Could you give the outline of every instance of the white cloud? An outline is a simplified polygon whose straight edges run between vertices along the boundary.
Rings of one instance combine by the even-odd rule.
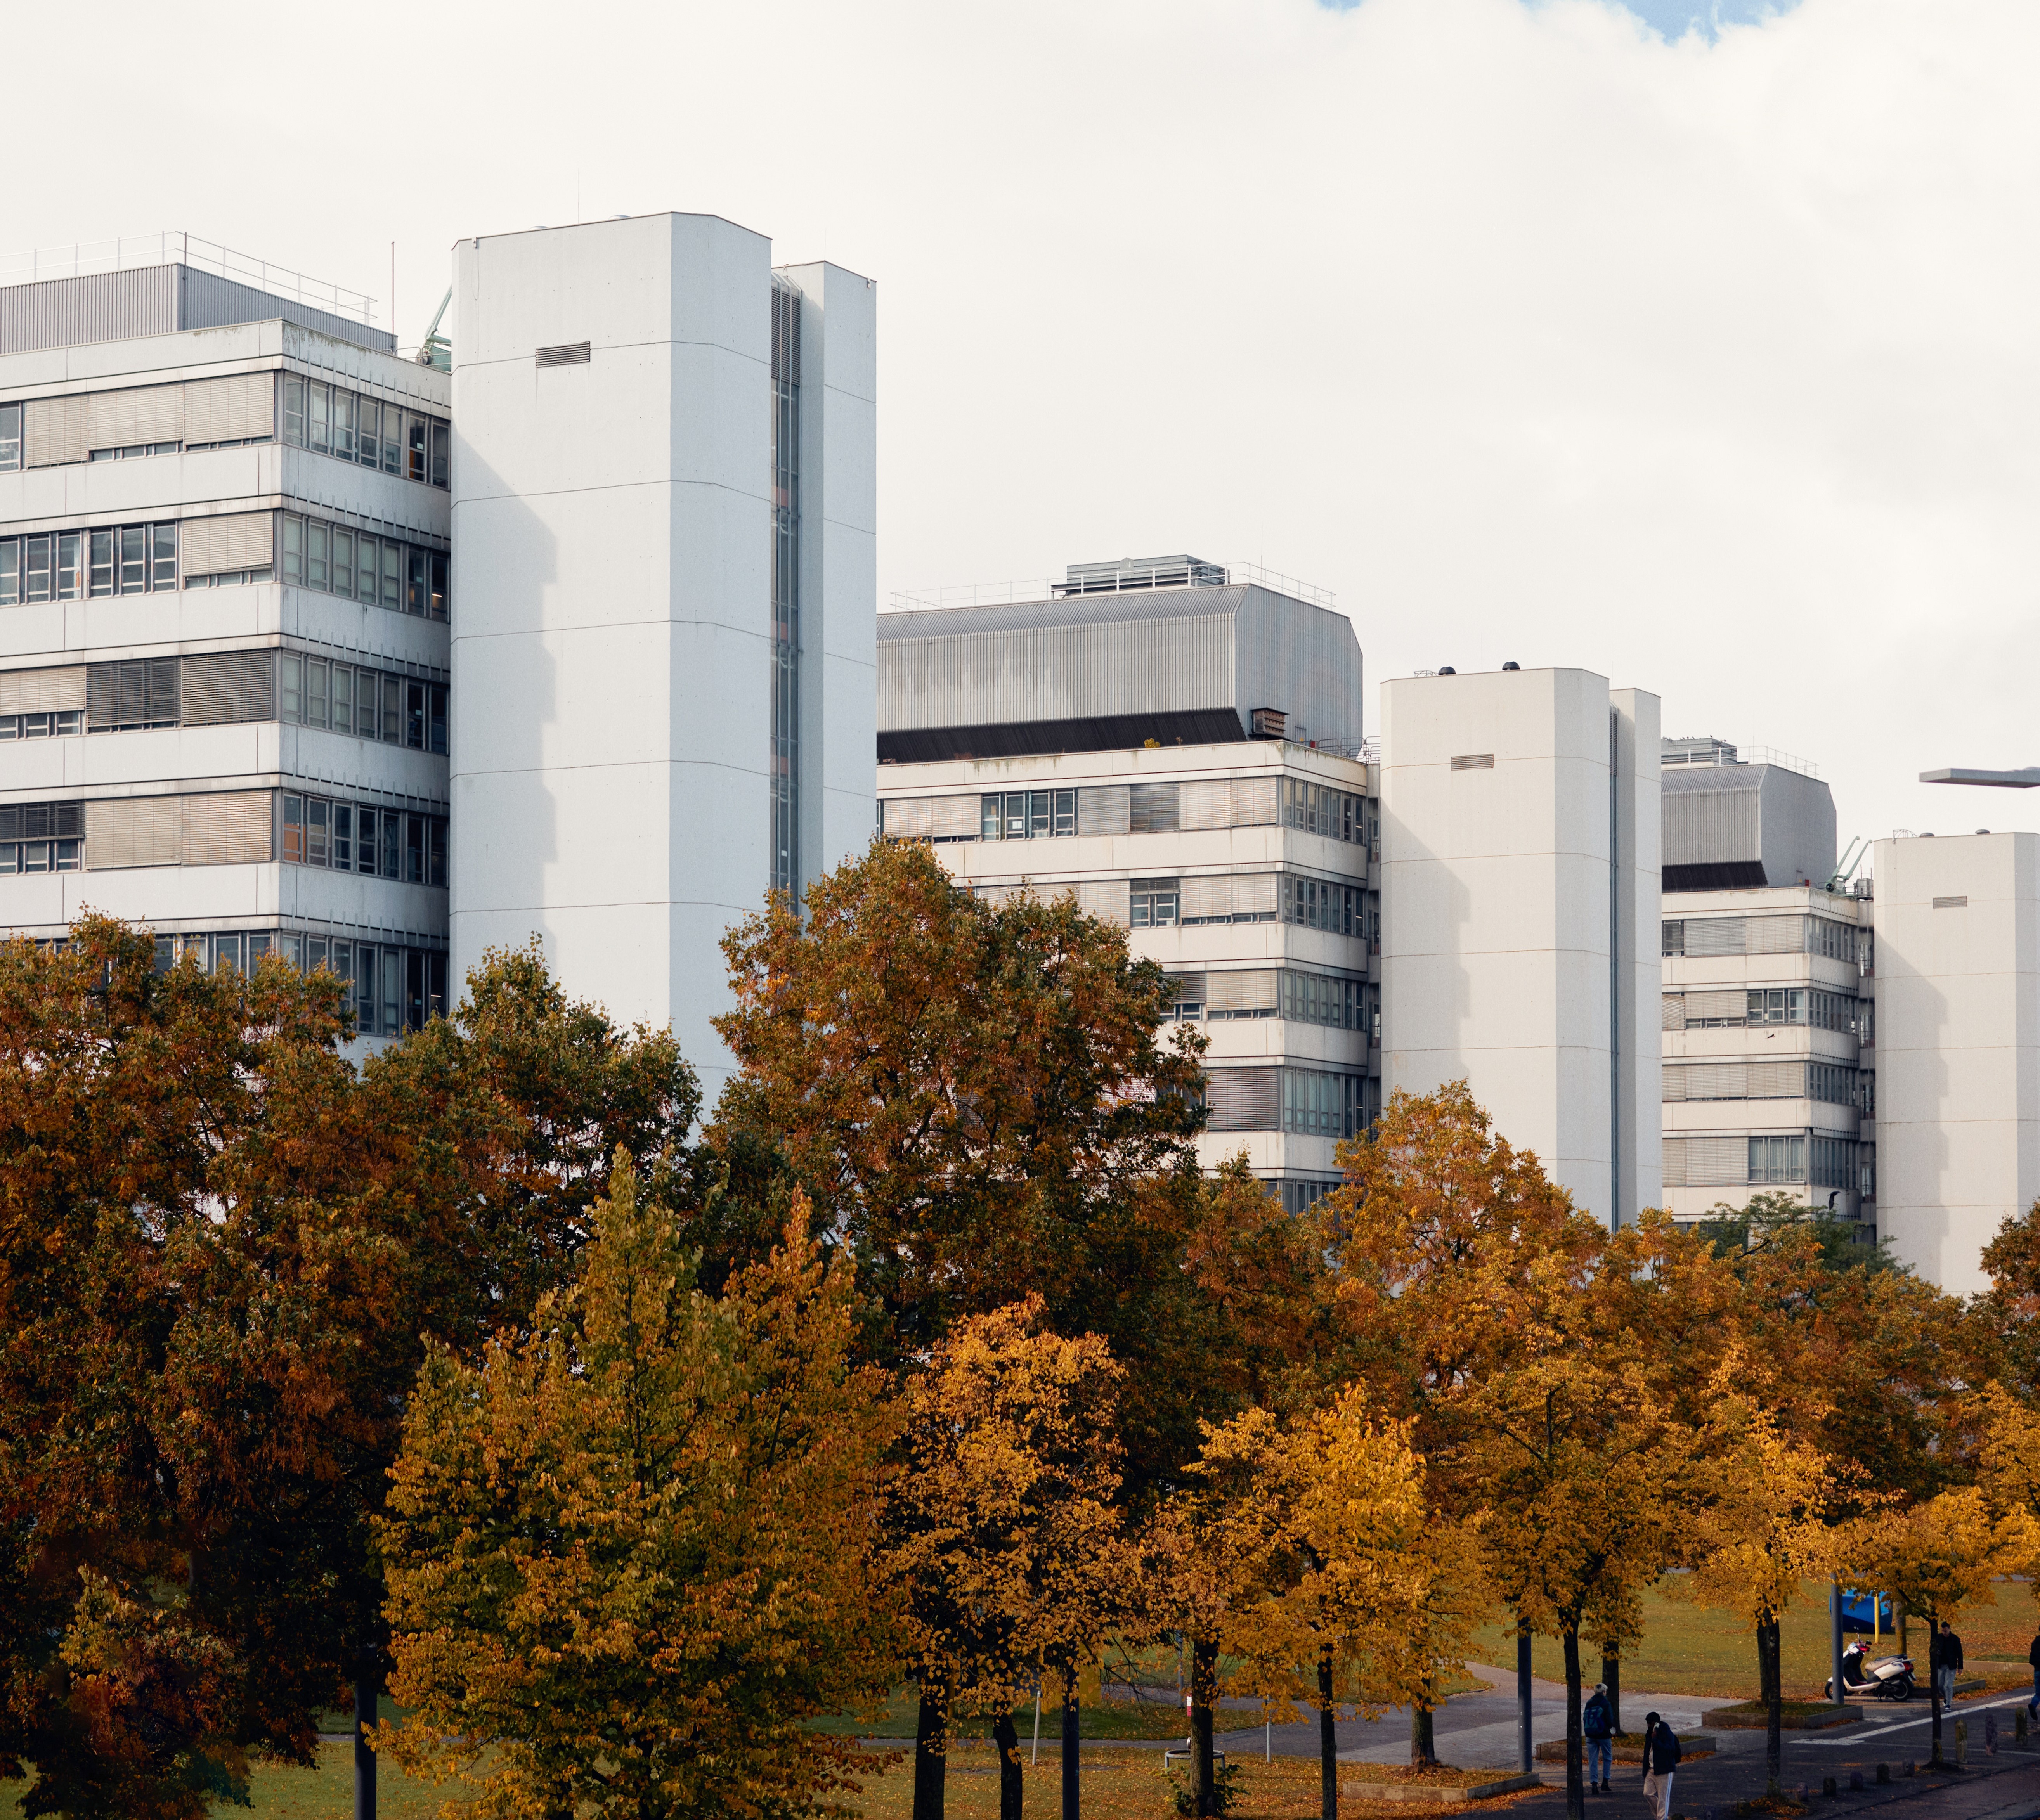
[[[1301,0],[1041,0],[1026,9],[935,1],[410,9],[363,1],[345,24],[299,9],[40,9],[17,21],[17,67],[77,68],[86,38],[109,48],[90,82],[18,86],[14,142],[62,149],[10,192],[0,241],[21,245],[174,224],[379,292],[392,237],[400,241],[404,333],[421,332],[458,234],[667,207],[717,211],[773,234],[785,258],[834,257],[881,284],[882,587],[1045,573],[1068,560],[1178,549],[1265,563],[1338,589],[1377,676],[1439,664],[1581,663],[1665,693],[1669,726],[1799,750],[1822,765],[1848,832],[2040,823],[2040,803],[1917,787],[1928,765],[2040,762],[2030,692],[2036,561],[2033,84],[2040,17],[2028,0],[1819,0],[1708,40],[1592,0],[1372,0],[1345,12]]]

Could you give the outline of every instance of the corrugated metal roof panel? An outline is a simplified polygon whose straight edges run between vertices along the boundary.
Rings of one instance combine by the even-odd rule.
[[[1099,625],[1152,620],[1230,617],[1236,614],[1249,591],[1246,584],[1216,588],[1186,588],[1093,594],[995,606],[931,609],[880,614],[877,622],[879,642],[1058,627]]]
[[[0,354],[169,333],[185,329],[283,319],[364,348],[394,351],[394,336],[321,310],[186,265],[169,263],[0,287]]]

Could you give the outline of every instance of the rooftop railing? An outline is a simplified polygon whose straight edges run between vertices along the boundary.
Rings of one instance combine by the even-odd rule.
[[[375,325],[375,298],[229,249],[178,230],[0,255],[0,284],[19,284],[172,264],[183,264],[367,325]]]

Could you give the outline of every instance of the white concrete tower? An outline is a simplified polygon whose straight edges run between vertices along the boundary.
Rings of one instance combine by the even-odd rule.
[[[1613,1225],[1629,1222],[1661,1196],[1658,962],[1660,831],[1658,698],[1638,690],[1611,691],[1604,678],[1575,669],[1401,678],[1383,685],[1381,815],[1383,1089],[1425,1092],[1462,1076],[1511,1144],[1532,1151],[1579,1207]]]
[[[1879,1236],[1925,1279],[1958,1294],[1986,1287],[1979,1256],[2006,1219],[2023,1214],[2040,1195],[2040,834],[2008,833],[1878,841],[1874,849],[1874,992]]]
[[[715,217],[661,215],[462,241],[455,254],[453,534],[473,566],[454,613],[453,668],[475,705],[455,724],[453,948],[456,970],[535,933],[569,991],[602,1001],[618,1019],[673,1027],[711,1100],[729,1066],[709,1020],[729,1002],[720,937],[773,887],[796,890],[867,840],[873,819],[875,291],[866,279],[816,265],[775,276],[765,237]]]

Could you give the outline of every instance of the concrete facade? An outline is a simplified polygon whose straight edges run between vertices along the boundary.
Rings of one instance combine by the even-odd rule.
[[[1132,952],[1161,962],[1178,982],[1174,1017],[1205,1033],[1212,1125],[1197,1142],[1206,1168],[1243,1151],[1253,1170],[1298,1211],[1338,1183],[1337,1146],[1369,1123],[1380,1104],[1379,910],[1373,888],[1376,819],[1372,767],[1290,742],[1260,739],[1192,746],[881,766],[879,787],[885,830],[896,838],[926,838],[955,878],[995,902],[1015,892],[1073,895],[1083,910],[1128,926]]]
[[[2040,834],[2010,833],[1881,840],[1874,847],[1879,1228],[1897,1258],[1946,1290],[1964,1294],[1986,1286],[1979,1256],[2005,1220],[2023,1214],[2040,1195]]]
[[[1658,921],[1658,700],[1641,691],[1611,691],[1605,678],[1581,670],[1546,670],[1395,679],[1383,686],[1380,875],[1384,1089],[1422,1092],[1463,1077],[1501,1134],[1539,1159],[1579,1207],[1613,1225],[1660,1202],[1659,1046],[1650,1012],[1657,989],[1650,943]]]
[[[443,482],[448,395],[445,375],[314,325],[288,300],[248,294],[237,321],[140,336],[107,338],[105,310],[73,324],[48,297],[32,300],[40,345],[0,355],[0,925],[52,940],[89,907],[152,927],[162,960],[191,951],[207,967],[245,968],[268,951],[348,977],[370,1041],[420,1022],[446,1004],[448,497]]]
[[[469,576],[453,626],[455,689],[478,709],[458,723],[452,766],[455,824],[452,938],[456,967],[535,934],[570,990],[601,1001],[622,1021],[672,1026],[711,1100],[729,1065],[710,1020],[729,1002],[719,940],[775,884],[774,778],[788,773],[801,830],[793,891],[866,842],[873,821],[870,629],[875,601],[875,297],[868,281],[833,268],[805,266],[780,275],[797,298],[797,493],[775,473],[775,281],[765,237],[714,217],[665,215],[462,241],[453,284],[454,530]],[[797,541],[798,738],[775,746],[775,534],[790,522]]]

